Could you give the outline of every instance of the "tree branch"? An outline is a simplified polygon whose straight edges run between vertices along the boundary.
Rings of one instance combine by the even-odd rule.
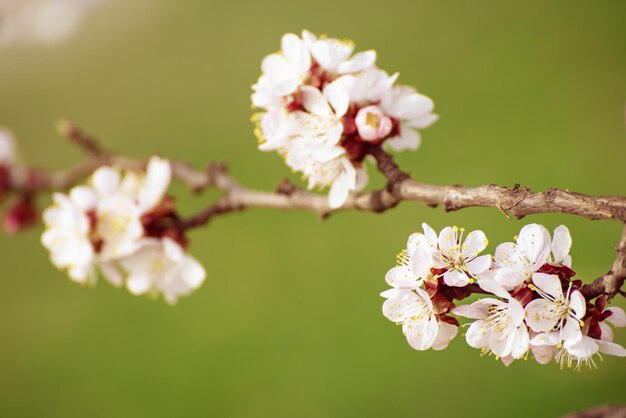
[[[187,219],[181,220],[180,227],[185,230],[204,225],[216,216],[250,208],[267,208],[285,210],[304,210],[313,212],[324,218],[336,212],[348,210],[383,212],[396,206],[402,201],[418,201],[431,207],[442,206],[445,211],[454,211],[469,207],[494,207],[508,217],[513,216],[520,219],[528,215],[542,213],[564,213],[591,219],[614,219],[626,224],[626,196],[593,196],[557,189],[550,189],[544,192],[532,192],[530,188],[517,185],[511,188],[491,184],[475,187],[467,187],[459,185],[446,186],[418,183],[400,169],[391,156],[379,146],[372,146],[369,151],[376,161],[379,170],[387,180],[386,188],[376,191],[351,195],[341,208],[331,210],[326,196],[312,193],[296,186],[285,180],[272,192],[253,190],[242,186],[228,174],[225,163],[213,163],[201,171],[182,161],[170,160],[174,177],[196,192],[212,186],[223,192],[224,196],[208,207]],[[138,160],[114,154],[106,150],[94,139],[69,122],[63,122],[59,124],[59,133],[88,154],[85,160],[65,170],[52,171],[14,166],[10,173],[9,189],[18,192],[28,192],[65,190],[101,166],[112,165],[127,169],[142,169],[147,165],[147,160]],[[605,275],[583,288],[583,294],[589,299],[602,295],[613,296],[620,292],[626,273],[626,229],[617,247],[618,255],[611,270]]]

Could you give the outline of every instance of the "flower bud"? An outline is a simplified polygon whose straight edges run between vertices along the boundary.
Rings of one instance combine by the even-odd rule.
[[[355,120],[358,131],[361,138],[366,141],[375,141],[383,139],[391,132],[393,124],[390,118],[384,114],[378,106],[373,105],[362,108],[358,113]]]
[[[34,224],[37,219],[37,212],[31,195],[22,195],[11,207],[5,215],[4,220],[4,226],[5,230],[9,235],[13,235]]]

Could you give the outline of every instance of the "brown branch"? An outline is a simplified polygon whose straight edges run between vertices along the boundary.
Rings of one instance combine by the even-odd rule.
[[[595,280],[593,283],[585,285],[581,290],[586,299],[589,300],[601,295],[607,295],[611,298],[619,293],[621,288],[623,285],[626,278],[626,225],[625,223],[621,237],[616,247],[617,256],[610,270],[604,275]]]
[[[283,180],[275,192],[259,191],[243,187],[229,175],[224,163],[212,163],[204,170],[198,170],[185,162],[170,160],[174,177],[196,192],[212,186],[223,192],[224,196],[210,206],[191,217],[181,221],[180,227],[185,230],[203,225],[218,215],[250,208],[267,208],[285,210],[305,210],[313,212],[324,218],[336,212],[353,209],[362,211],[383,212],[396,206],[402,201],[418,201],[431,207],[442,206],[445,211],[454,211],[469,207],[494,207],[508,217],[513,216],[519,219],[531,214],[546,213],[562,213],[580,216],[589,219],[614,219],[626,224],[626,196],[593,196],[557,189],[550,189],[544,192],[533,192],[516,184],[512,189],[491,184],[475,187],[467,187],[459,185],[446,186],[418,183],[398,167],[391,156],[379,146],[373,146],[369,151],[376,161],[378,169],[388,179],[385,189],[370,192],[351,195],[340,209],[331,209],[326,196],[314,194]],[[148,162],[112,154],[101,147],[97,141],[69,122],[59,124],[59,132],[74,144],[85,150],[88,155],[84,161],[66,170],[52,171],[15,167],[11,170],[9,189],[20,192],[52,191],[66,189],[99,167],[105,165],[113,165],[128,169],[143,169]],[[618,246],[618,256],[611,271],[582,289],[588,300],[604,294],[611,296],[619,293],[626,274],[626,231]]]

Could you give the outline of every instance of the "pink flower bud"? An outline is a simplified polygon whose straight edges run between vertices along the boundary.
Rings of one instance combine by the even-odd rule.
[[[13,235],[34,224],[37,219],[37,211],[31,196],[27,195],[22,195],[12,206],[5,215],[4,220],[4,226],[5,230],[9,235]]]
[[[366,141],[375,141],[384,139],[391,132],[393,124],[391,119],[383,113],[381,109],[377,106],[372,105],[363,108],[358,112],[355,120],[358,131],[361,138]]]

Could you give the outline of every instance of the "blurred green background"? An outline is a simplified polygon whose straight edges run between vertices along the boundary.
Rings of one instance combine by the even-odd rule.
[[[192,234],[191,252],[205,264],[209,277],[201,289],[172,307],[100,283],[94,290],[77,286],[50,265],[46,251],[38,243],[41,227],[12,238],[0,237],[0,417],[349,417],[470,416],[551,417],[598,404],[625,402],[626,359],[606,357],[597,371],[571,371],[520,360],[508,368],[468,347],[460,336],[444,352],[413,352],[398,328],[381,315],[383,279],[409,234],[425,221],[437,229],[449,224],[484,230],[493,244],[510,240],[526,222],[540,222],[551,228],[565,222],[573,234],[574,269],[587,282],[608,270],[621,227],[615,222],[594,222],[563,215],[535,216],[512,222],[493,209],[468,209],[452,214],[407,202],[387,214],[343,213],[323,222],[310,213],[257,210],[226,216]],[[309,2],[110,0],[87,19],[72,39],[57,47],[14,47],[0,51],[0,123],[16,131],[22,158],[37,165],[60,168],[78,160],[82,155],[55,136],[53,126],[58,117],[70,118],[101,139],[107,147],[134,156],[157,154],[184,159],[201,166],[212,160],[227,159],[233,174],[248,186],[270,190],[289,172],[277,155],[257,151],[250,118],[250,86],[258,76],[262,57],[278,49],[282,33],[304,29],[354,39],[358,50],[377,49],[380,66],[434,99],[441,120],[425,133],[420,152],[398,155],[399,164],[421,181],[442,184],[522,183],[540,191],[551,186],[595,194],[626,194],[624,129],[626,5],[623,1],[407,1]],[[214,192],[192,197],[183,187],[173,187],[183,213],[192,213],[215,197]],[[626,345],[626,329],[616,332],[617,342]]]

